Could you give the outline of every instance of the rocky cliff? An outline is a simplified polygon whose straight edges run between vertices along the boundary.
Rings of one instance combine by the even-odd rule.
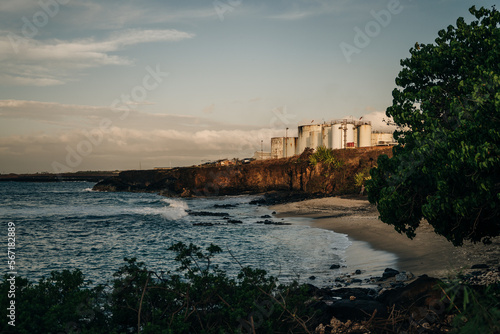
[[[100,182],[94,186],[94,190],[107,191],[154,192],[173,197],[210,196],[248,194],[254,194],[275,191],[287,191],[318,195],[335,195],[359,192],[359,188],[354,183],[354,177],[357,173],[365,172],[376,163],[377,157],[381,154],[391,154],[391,148],[386,147],[382,148],[369,148],[332,151],[335,157],[341,163],[340,167],[322,161],[311,165],[310,158],[312,152],[308,151],[299,156],[293,158],[268,160],[222,167],[182,167],[165,170],[145,170],[125,171],[116,176]]]

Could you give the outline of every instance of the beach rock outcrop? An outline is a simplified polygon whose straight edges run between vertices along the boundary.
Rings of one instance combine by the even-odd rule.
[[[399,274],[399,271],[391,268],[386,268],[382,276],[383,279],[385,279],[389,278],[394,277]]]
[[[386,306],[379,302],[375,300],[357,299],[357,298],[353,300],[349,299],[343,299],[335,302],[330,306],[329,310],[332,315],[333,316],[342,321],[353,320],[359,320],[368,318],[375,313],[377,316],[382,317],[386,315],[387,311]]]
[[[384,290],[377,300],[390,307],[396,304],[398,308],[419,307],[423,306],[428,307],[437,301],[441,300],[443,291],[437,287],[442,282],[438,279],[429,277],[427,275],[423,275],[411,283],[403,287],[396,289]]]
[[[290,198],[298,194],[309,194],[317,196],[329,196],[344,193],[350,189],[353,193],[358,190],[354,185],[354,176],[360,168],[365,168],[370,158],[375,159],[381,154],[391,154],[390,148],[361,148],[356,150],[341,150],[337,152],[338,158],[344,161],[344,165],[338,169],[327,164],[319,163],[315,165],[311,165],[307,156],[297,156],[287,159],[274,159],[256,162],[249,164],[238,164],[231,166],[204,166],[182,167],[166,169],[124,171],[115,176],[102,181],[96,184],[92,189],[100,191],[152,192],[171,197],[199,197],[250,194],[257,194],[271,192],[286,192]]]

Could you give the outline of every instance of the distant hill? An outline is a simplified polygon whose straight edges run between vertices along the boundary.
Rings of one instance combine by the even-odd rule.
[[[98,182],[102,180],[119,174],[119,171],[79,171],[81,172],[69,173],[55,174],[47,173],[25,174],[0,174],[0,181],[35,182],[52,182],[75,181],[81,181]]]

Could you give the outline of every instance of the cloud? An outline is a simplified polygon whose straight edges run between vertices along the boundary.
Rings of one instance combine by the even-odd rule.
[[[16,13],[21,11],[25,11],[25,10],[34,8],[34,2],[30,0],[2,0],[0,3],[0,12],[5,13]]]
[[[237,125],[217,122],[207,118],[169,114],[154,114],[131,109],[122,120],[123,110],[117,110],[109,107],[74,105],[32,101],[10,100],[0,100],[0,144],[0,172],[28,172],[53,171],[53,162],[64,165],[73,170],[137,168],[137,160],[150,161],[150,168],[171,162],[175,165],[182,165],[198,163],[203,159],[213,160],[219,158],[222,153],[226,158],[251,156],[260,147],[260,140],[264,140],[267,144],[270,138],[281,133],[280,129],[252,127],[247,125]],[[9,136],[9,131],[2,130],[29,123],[35,127],[19,129]],[[77,164],[68,157],[71,151],[73,155],[80,155],[81,161]],[[106,125],[102,126],[102,121],[106,119]]]
[[[145,22],[149,24],[174,23],[185,22],[190,24],[194,21],[208,19],[215,19],[217,14],[213,7],[212,3],[203,4],[199,7],[190,7],[184,0],[182,6],[169,3],[165,1],[158,2],[145,0],[140,2],[132,3],[126,3],[120,0],[117,1],[106,1],[99,2],[95,1],[77,2],[70,3],[68,6],[72,9],[72,19],[79,18],[73,22],[67,22],[77,27],[107,30],[121,29],[124,27],[133,25],[144,26]],[[113,16],[108,14],[113,12]]]
[[[98,40],[94,38],[78,39],[69,41],[54,39],[40,41],[10,33],[0,38],[0,59],[4,64],[0,72],[0,83],[7,85],[25,85],[46,86],[62,84],[74,79],[74,73],[89,68],[110,65],[131,65],[133,61],[125,57],[111,54],[115,52],[120,51],[128,47],[145,43],[162,42],[174,42],[192,38],[195,34],[176,30],[149,30],[129,29],[114,33],[106,39]]]
[[[208,106],[203,109],[203,113],[208,114],[214,113],[213,112],[215,108],[215,104],[213,102],[212,104]]]
[[[287,2],[285,8],[276,8],[274,14],[267,15],[267,18],[275,20],[279,20],[290,21],[300,20],[321,15],[330,14],[339,10],[343,6],[341,3],[345,1],[336,1],[335,3],[322,1],[323,0],[308,0],[310,1],[298,0],[300,1]]]
[[[98,127],[103,120],[110,120],[113,124],[128,128],[143,129],[167,128],[186,129],[191,129],[195,126],[204,129],[208,127],[221,125],[208,119],[191,116],[162,113],[164,114],[147,113],[133,108],[114,108],[110,106],[99,106],[77,105],[48,102],[17,100],[0,100],[0,117],[4,120],[0,124],[0,128],[9,122],[15,120],[35,122],[40,125],[47,124],[56,125],[67,128]]]
[[[299,20],[307,18],[319,14],[313,11],[299,11],[293,10],[295,11],[290,11],[282,13],[269,16],[268,17],[269,19],[282,20],[290,21],[293,20]]]
[[[94,169],[102,169],[105,162],[121,161],[119,166],[115,164],[111,169],[122,169],[133,168],[139,160],[149,160],[155,163],[148,168],[164,165],[171,161],[176,165],[199,163],[203,160],[216,160],[223,154],[225,158],[250,156],[260,148],[260,139],[267,141],[272,137],[277,135],[276,130],[268,129],[200,130],[194,131],[171,129],[133,129],[114,126],[101,133],[98,129],[84,130],[78,129],[53,133],[41,133],[0,137],[0,171],[8,170],[14,172],[31,172],[44,171],[57,172],[53,166],[65,167],[65,171],[72,171]],[[30,164],[22,165],[28,157]]]
[[[15,76],[7,74],[0,74],[0,84],[2,83],[9,84],[15,86],[51,86],[64,84],[64,81],[55,78],[47,77],[27,77]]]
[[[290,21],[296,21],[325,15],[348,16],[354,15],[357,16],[361,13],[365,13],[384,2],[381,0],[377,0],[363,3],[350,1],[351,0],[338,0],[334,1],[322,0],[296,0],[284,2],[282,7],[276,6],[273,8],[268,8],[268,12],[273,12],[272,14],[268,14],[266,18],[275,20]]]
[[[362,116],[362,120],[365,121],[370,121],[372,126],[372,130],[374,131],[387,132],[393,132],[396,130],[397,126],[393,125],[388,125],[388,120],[390,124],[391,122],[392,124],[392,118],[387,117],[385,113],[386,112],[379,111],[375,111],[368,114]]]

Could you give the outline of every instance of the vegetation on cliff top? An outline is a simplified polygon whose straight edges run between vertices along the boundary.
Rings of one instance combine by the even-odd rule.
[[[426,219],[434,228],[436,233],[444,236],[455,245],[460,245],[465,241],[488,242],[489,238],[500,234],[500,12],[494,8],[490,10],[472,7],[469,12],[478,19],[468,24],[462,17],[457,20],[456,25],[440,31],[434,44],[417,44],[410,51],[411,57],[400,62],[403,67],[396,80],[398,87],[393,92],[393,104],[385,112],[401,129],[393,133],[399,144],[393,150],[393,157],[381,156],[378,160],[378,167],[371,170],[372,180],[368,181],[369,200],[377,206],[382,222],[393,225],[396,230],[412,238],[422,219]]]

